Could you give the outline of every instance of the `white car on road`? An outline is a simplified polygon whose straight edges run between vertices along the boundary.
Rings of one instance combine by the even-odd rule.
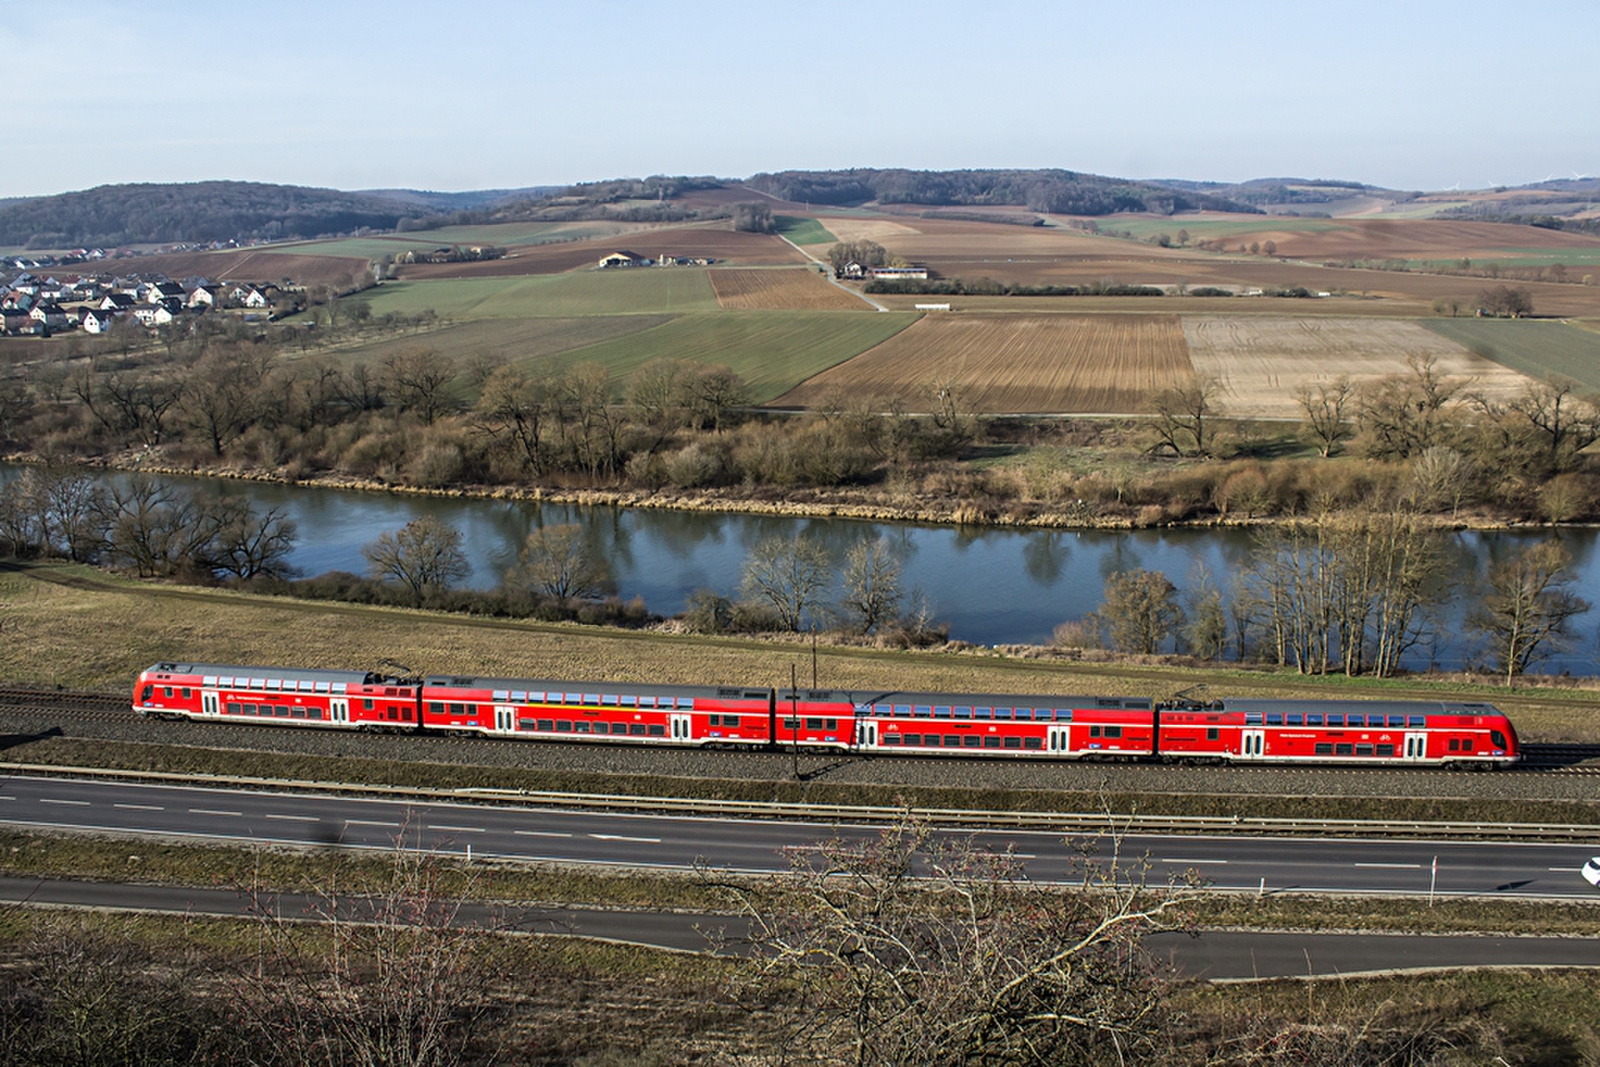
[[[1581,874],[1584,879],[1596,888],[1600,888],[1600,856],[1596,856],[1589,859],[1581,869]]]

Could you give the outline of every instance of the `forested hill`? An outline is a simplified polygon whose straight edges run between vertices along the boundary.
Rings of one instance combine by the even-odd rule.
[[[399,203],[387,197],[325,189],[233,181],[213,181],[177,184],[119,184],[0,205],[0,245],[39,248],[98,247],[144,243],[201,242],[299,237],[348,232],[363,227],[393,229],[401,217],[430,214],[437,210],[425,205]]]
[[[899,169],[855,169],[843,171],[788,171],[755,175],[744,184],[770,195],[796,202],[839,205],[866,202],[965,206],[988,205],[1018,206],[1039,212],[1105,216],[1119,211],[1167,214],[1182,210],[1259,211],[1251,206],[1217,196],[1141,182],[1055,169],[1002,170],[918,171]]]

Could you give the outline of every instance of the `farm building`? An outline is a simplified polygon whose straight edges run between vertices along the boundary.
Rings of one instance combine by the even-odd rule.
[[[879,267],[871,269],[871,275],[874,279],[891,280],[927,280],[929,276],[927,267],[908,266],[910,267]]]
[[[628,250],[618,250],[610,253],[599,260],[599,268],[643,266],[650,262],[647,258]]]

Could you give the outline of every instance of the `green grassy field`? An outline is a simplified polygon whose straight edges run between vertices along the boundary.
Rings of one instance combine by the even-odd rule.
[[[775,217],[778,232],[796,244],[801,245],[834,244],[839,240],[816,219],[780,215]]]
[[[1189,231],[1191,245],[1200,240],[1225,238],[1242,233],[1258,233],[1266,229],[1291,232],[1318,233],[1344,228],[1340,220],[1254,216],[1240,216],[1215,219],[1192,219],[1181,217],[1132,217],[1113,216],[1098,221],[1103,231],[1130,232],[1134,238],[1142,240],[1162,233],[1171,235],[1175,243],[1180,229]]]
[[[580,222],[533,222],[451,227],[365,237],[340,238],[322,241],[305,241],[261,246],[260,251],[285,254],[343,256],[378,258],[410,249],[429,249],[459,245],[529,246],[618,235],[645,228],[643,224],[597,221]]]
[[[1567,378],[1588,389],[1600,390],[1600,334],[1557,322],[1524,320],[1463,318],[1418,319],[1425,328],[1512,369],[1537,378],[1556,376]]]
[[[654,314],[717,310],[719,306],[704,270],[685,269],[590,272],[553,275],[427,280],[386,283],[371,294],[371,308],[376,316],[392,311],[411,314],[430,308],[443,318],[459,320],[493,318],[566,317],[601,315]]]
[[[670,315],[618,315],[606,316],[499,319],[484,319],[446,324],[436,327],[321,350],[345,366],[361,362],[375,365],[394,352],[416,348],[433,348],[460,361],[481,356],[497,362],[513,362],[555,355],[652,328],[671,320]]]
[[[728,365],[744,378],[757,404],[772,400],[807,378],[873,347],[912,323],[918,315],[899,313],[857,315],[834,312],[795,311],[725,312],[687,314],[654,328],[564,354],[563,362],[598,362],[610,368],[615,376],[624,377],[643,364],[657,358],[691,360],[699,363]]]

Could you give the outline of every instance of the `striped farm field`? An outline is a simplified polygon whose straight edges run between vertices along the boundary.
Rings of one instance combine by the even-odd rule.
[[[866,302],[832,284],[811,268],[792,269],[721,269],[710,271],[708,275],[719,304],[726,310],[872,310]]]
[[[782,406],[808,406],[838,392],[904,403],[912,410],[926,410],[928,390],[934,384],[956,388],[966,409],[991,413],[1098,413],[1140,411],[1149,395],[1193,373],[1184,334],[1177,316],[1121,315],[932,314],[855,359],[817,375],[777,399]]]
[[[1432,332],[1456,342],[1509,368],[1540,378],[1570,378],[1588,391],[1600,391],[1600,333],[1567,323],[1531,320],[1481,319],[1475,317],[1425,320],[1423,324]]]
[[[1473,390],[1493,398],[1508,399],[1526,389],[1527,377],[1411,321],[1296,317],[1237,317],[1197,315],[1182,318],[1196,372],[1217,377],[1224,385],[1218,408],[1230,415],[1299,418],[1304,414],[1294,396],[1300,385],[1347,376],[1356,384],[1409,373],[1408,358],[1432,359],[1439,375],[1470,382]]]
[[[368,297],[374,315],[393,311],[412,314],[430,308],[443,318],[462,320],[490,318],[566,317],[596,315],[658,314],[717,309],[717,305],[703,269],[624,270],[557,275],[410,280],[383,284]]]

